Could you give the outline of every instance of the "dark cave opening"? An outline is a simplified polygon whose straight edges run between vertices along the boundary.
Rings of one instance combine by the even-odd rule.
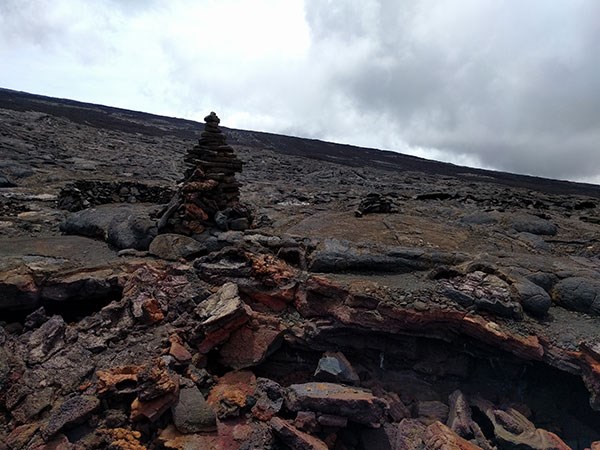
[[[76,322],[86,317],[98,312],[113,301],[119,301],[122,296],[122,291],[119,287],[101,293],[97,295],[74,296],[59,300],[43,299],[33,308],[9,310],[3,311],[0,317],[0,323],[22,326],[26,323],[28,316],[43,306],[46,316],[59,315],[68,323]]]
[[[452,342],[428,337],[406,336],[347,329],[339,329],[322,333],[311,343],[287,342],[255,369],[256,375],[268,377],[284,385],[314,381],[313,375],[323,351],[341,351],[359,373],[363,387],[382,386],[385,390],[396,392],[411,411],[415,411],[415,405],[420,401],[438,400],[448,405],[448,396],[458,388],[466,395],[485,399],[500,407],[511,407],[524,414],[537,427],[555,433],[574,449],[586,449],[594,440],[600,440],[600,412],[592,410],[589,403],[589,393],[580,377],[559,370],[539,361],[525,361],[511,354],[463,337],[457,337]],[[473,416],[486,434],[493,433],[489,420],[473,406]]]

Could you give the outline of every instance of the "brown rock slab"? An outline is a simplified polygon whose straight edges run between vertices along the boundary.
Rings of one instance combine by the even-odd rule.
[[[232,333],[228,341],[221,347],[220,356],[221,363],[234,369],[238,370],[254,366],[260,363],[270,354],[278,348],[281,342],[282,330],[280,324],[266,323],[261,323],[253,319],[237,330]]]
[[[328,448],[324,442],[317,438],[309,434],[303,432],[299,430],[286,421],[278,417],[273,417],[270,422],[271,427],[276,435],[287,445],[293,450],[327,450]]]
[[[319,361],[317,368],[314,374],[315,378],[319,380],[342,383],[352,384],[356,384],[361,380],[351,364],[342,352],[325,352]]]
[[[130,419],[135,422],[146,418],[152,422],[154,422],[160,418],[168,409],[175,405],[178,399],[178,394],[176,391],[148,401],[142,401],[137,398],[132,402],[131,407]]]
[[[385,401],[375,396],[368,389],[355,388],[332,383],[320,382],[294,384],[289,387],[286,400],[287,407],[293,411],[310,410],[326,414],[340,415],[347,418],[351,421],[371,426],[381,423],[388,406]]]
[[[504,408],[506,409],[495,408],[493,404],[483,399],[476,399],[471,403],[484,413],[491,422],[497,443],[503,446],[536,450],[544,450],[548,449],[559,450],[566,450],[571,449],[557,435],[543,429],[539,429],[522,414],[513,408]]]

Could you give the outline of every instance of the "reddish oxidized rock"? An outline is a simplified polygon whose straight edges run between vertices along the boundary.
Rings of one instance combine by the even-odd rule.
[[[125,394],[133,392],[137,390],[137,385],[138,375],[144,368],[140,366],[126,366],[122,367],[116,367],[104,370],[100,370],[95,373],[98,379],[97,384],[97,394],[102,395],[109,394],[114,395]]]
[[[278,320],[268,316],[254,313],[251,320],[237,330],[233,332],[229,339],[222,347],[220,353],[220,359],[221,363],[234,369],[237,370],[249,367],[259,364],[270,354],[278,348],[281,342],[281,338],[284,327]]]
[[[256,378],[252,372],[246,371],[241,371],[237,372],[230,372],[224,375],[211,390],[208,397],[208,402],[215,410],[219,418],[238,416],[242,408],[246,407],[247,403],[247,397],[254,394],[256,387]]]
[[[294,450],[327,450],[328,446],[324,442],[317,438],[299,430],[284,420],[278,417],[273,417],[270,422],[271,427],[277,436],[287,445]]]
[[[232,283],[226,283],[218,291],[203,302],[197,307],[196,312],[201,321],[199,326],[199,330],[204,336],[197,349],[202,353],[206,353],[217,345],[221,344],[227,340],[232,332],[240,327],[247,322],[248,318],[246,309],[238,294],[238,289],[236,284]]]
[[[172,335],[168,338],[171,344],[169,351],[169,354],[175,358],[178,362],[184,364],[188,364],[192,359],[192,355],[185,347],[181,338],[177,335]]]

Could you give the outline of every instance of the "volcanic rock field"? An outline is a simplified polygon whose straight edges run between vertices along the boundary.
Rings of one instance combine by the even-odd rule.
[[[208,114],[206,124],[0,89],[0,450],[9,449],[289,449],[383,450],[600,449],[600,186],[466,168],[394,153],[286,136],[227,128],[227,118]]]

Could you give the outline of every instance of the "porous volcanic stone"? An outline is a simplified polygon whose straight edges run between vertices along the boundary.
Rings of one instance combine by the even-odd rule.
[[[182,258],[189,258],[197,255],[204,250],[204,246],[201,243],[194,239],[183,235],[175,234],[160,234],[153,239],[149,247],[149,251],[150,253],[163,259],[176,261]]]
[[[372,394],[369,390],[345,386],[338,384],[322,382],[313,382],[302,384],[295,384],[290,386],[287,395],[286,402],[287,408],[293,411],[310,410],[323,413],[343,416],[354,422],[369,425],[380,423],[387,408],[386,402]]]
[[[194,433],[216,429],[216,418],[215,413],[205,400],[198,388],[194,387],[185,388],[180,391],[178,402],[172,408],[173,420],[176,428],[182,433]]]

